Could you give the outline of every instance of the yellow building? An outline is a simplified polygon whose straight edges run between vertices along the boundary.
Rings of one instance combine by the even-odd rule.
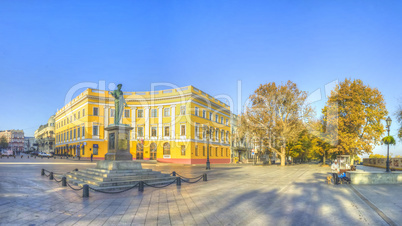
[[[162,162],[193,164],[205,163],[207,156],[207,141],[205,133],[207,127],[212,132],[209,142],[211,163],[230,163],[230,110],[229,106],[192,86],[149,92],[123,92],[128,106],[125,109],[121,123],[129,125],[134,128],[131,132],[131,138],[130,151],[134,159],[155,160]],[[89,157],[93,154],[94,159],[103,159],[107,151],[107,131],[103,129],[114,122],[114,99],[107,91],[91,89],[87,89],[55,114],[56,153],[85,157]]]

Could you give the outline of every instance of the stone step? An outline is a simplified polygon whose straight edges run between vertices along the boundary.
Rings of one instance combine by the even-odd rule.
[[[90,178],[83,176],[79,176],[68,173],[66,175],[66,179],[69,181],[77,182],[79,181],[84,183],[85,184],[89,184],[96,185],[100,182],[102,182],[103,181],[98,181],[92,178]],[[76,185],[78,184],[73,183]]]
[[[158,174],[160,174],[160,172],[150,170],[133,172],[115,172],[111,173],[94,171],[95,170],[82,170],[77,172],[81,172],[98,176],[103,177],[108,177],[119,176],[123,175],[126,176],[141,175]]]
[[[72,175],[68,174],[66,176],[67,181],[71,184],[76,185],[84,184],[97,185],[96,181],[92,179],[83,177],[76,177]]]
[[[101,191],[117,191],[126,189],[131,187],[135,184],[127,185],[111,186],[109,187],[93,185],[89,184],[90,187]],[[146,182],[149,184],[155,186],[161,186],[172,183],[169,187],[172,186],[176,186],[176,183],[172,181],[174,180],[172,179],[168,179],[170,180],[161,180],[153,182]],[[88,184],[81,181],[69,180],[69,183],[81,187],[83,187],[84,184]],[[138,190],[138,186],[137,186],[129,190]],[[144,187],[147,187],[147,185],[144,185]]]
[[[101,187],[123,186],[127,186],[132,185],[140,181],[144,181],[146,183],[150,183],[148,184],[164,181],[171,181],[175,179],[175,177],[168,177],[150,178],[146,178],[135,180],[120,181],[108,182],[99,181],[83,176],[78,176],[70,174],[67,174],[68,181],[72,181],[73,184],[77,185],[82,184],[86,184],[95,185]]]
[[[156,178],[169,177],[169,175],[167,174],[162,174],[159,172],[151,172],[146,174],[134,175],[136,174],[131,175],[119,174],[113,175],[109,175],[106,177],[98,176],[94,174],[89,174],[85,172],[79,171],[75,171],[71,172],[72,175],[76,175],[78,177],[82,176],[84,177],[91,178],[98,181],[108,182],[115,181],[135,180],[140,180],[148,178]]]
[[[122,176],[129,176],[146,175],[160,175],[161,173],[162,172],[154,171],[149,171],[126,173],[119,173],[119,172],[107,174],[108,173],[101,173],[89,170],[83,170],[79,171],[72,171],[72,173],[83,173],[92,175],[100,177],[105,177],[105,178],[109,177]]]
[[[170,179],[167,177],[163,177],[165,178],[149,178],[138,180],[126,181],[104,182],[96,183],[94,184],[100,187],[110,187],[115,186],[130,185],[134,184],[140,181],[142,181],[146,183],[152,183],[160,181],[171,181],[175,179],[176,178],[172,178]]]
[[[111,170],[99,169],[93,168],[89,168],[85,170],[88,171],[90,171],[98,173],[108,174],[123,173],[135,173],[148,172],[153,170],[151,169],[146,169],[130,170]]]

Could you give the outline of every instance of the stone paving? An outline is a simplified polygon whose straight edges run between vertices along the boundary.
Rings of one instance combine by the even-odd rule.
[[[57,183],[40,174],[41,167],[59,174],[76,169],[95,168],[95,164],[87,161],[42,159],[4,159],[0,160],[0,225],[346,225],[389,225],[386,221],[371,207],[357,195],[349,185],[326,185],[326,178],[330,169],[316,165],[298,165],[286,167],[271,166],[229,165],[212,166],[212,170],[206,171],[204,166],[183,166],[168,164],[151,164],[143,163],[143,167],[164,172],[176,171],[185,176],[192,177],[208,172],[208,181],[193,184],[183,183],[180,188],[174,184],[162,189],[147,187],[142,193],[135,189],[117,194],[107,194],[90,192],[90,198],[82,198],[82,191],[75,191],[67,187],[62,187]],[[402,224],[402,189],[401,185],[364,185],[366,186],[352,186],[385,214],[394,224]]]

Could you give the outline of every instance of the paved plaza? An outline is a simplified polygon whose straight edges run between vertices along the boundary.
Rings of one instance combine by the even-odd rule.
[[[241,165],[212,165],[212,170],[206,171],[204,166],[190,166],[148,163],[143,163],[143,167],[167,173],[175,171],[185,176],[192,177],[208,172],[208,182],[203,181],[193,184],[183,183],[180,188],[174,184],[161,189],[146,187],[144,193],[134,189],[118,194],[104,194],[91,191],[89,198],[82,198],[82,191],[75,191],[40,175],[41,167],[60,174],[77,168],[82,169],[96,166],[88,161],[43,159],[4,159],[0,160],[0,225],[7,225],[208,225],[375,225],[402,224],[402,185],[361,185],[357,186],[343,185],[326,185],[326,178],[330,168],[306,164],[285,167]]]

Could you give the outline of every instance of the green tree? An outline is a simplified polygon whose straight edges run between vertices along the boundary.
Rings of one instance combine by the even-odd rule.
[[[262,85],[249,97],[251,101],[245,112],[248,130],[255,131],[259,131],[259,134],[263,134],[267,137],[266,142],[269,150],[274,151],[281,157],[281,166],[285,165],[287,151],[286,147],[287,143],[296,141],[298,138],[300,133],[304,128],[303,121],[311,119],[312,109],[310,106],[304,104],[307,97],[307,93],[299,90],[296,84],[290,81],[285,84],[277,86],[275,83],[270,83]]]
[[[327,103],[323,110],[324,122],[332,124],[337,120],[338,128],[337,138],[335,143],[333,152],[339,154],[349,154],[353,156],[364,153],[370,154],[375,146],[380,144],[382,135],[384,132],[384,126],[381,121],[385,120],[385,116],[388,114],[382,94],[376,89],[363,84],[362,80],[354,80],[346,79],[342,82],[332,91]],[[329,117],[331,112],[336,112],[336,117]]]
[[[308,159],[312,144],[310,135],[307,130],[304,130],[299,134],[298,139],[293,142],[288,142],[287,147],[288,152],[290,156],[294,159],[298,159],[304,161]]]
[[[357,155],[355,156],[354,157],[354,161],[358,163],[356,164],[360,164],[361,160],[362,161],[360,157]]]
[[[314,121],[310,124],[312,129],[311,134],[312,132],[312,138],[311,136],[312,144],[312,154],[318,157],[322,158],[323,164],[325,164],[327,158],[330,157],[332,158],[331,154],[333,153],[333,148],[332,144],[334,139],[334,132],[333,130],[337,128],[332,126],[331,126],[322,118],[323,119]]]
[[[398,135],[399,139],[401,139],[402,141],[402,107],[400,107],[396,114],[397,120],[399,122],[400,126],[398,130]]]
[[[8,142],[5,136],[2,136],[0,139],[0,149],[4,149],[8,148]]]
[[[396,142],[394,138],[392,137],[394,136],[389,135],[391,136],[387,136],[383,138],[381,142],[386,145],[396,145]]]

